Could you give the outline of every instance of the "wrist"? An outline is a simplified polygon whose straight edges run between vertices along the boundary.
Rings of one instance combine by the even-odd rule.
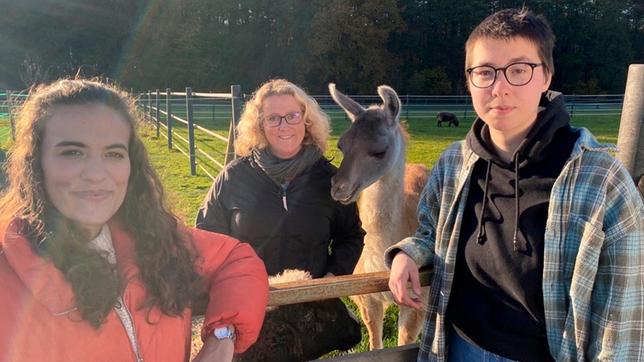
[[[213,337],[218,340],[234,340],[236,336],[235,331],[235,329],[233,325],[227,325],[225,326],[224,326],[213,329],[212,334]]]

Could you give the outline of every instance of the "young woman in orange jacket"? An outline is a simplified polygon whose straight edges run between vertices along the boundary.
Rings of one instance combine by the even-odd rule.
[[[191,337],[191,316],[197,300],[207,300],[202,338],[205,344],[196,360],[231,361],[234,352],[242,352],[256,340],[264,315],[268,291],[267,277],[264,265],[249,246],[224,235],[186,228],[168,209],[159,180],[152,168],[143,145],[135,132],[135,114],[133,102],[117,88],[98,82],[85,80],[63,80],[33,90],[21,111],[17,126],[17,137],[8,160],[9,185],[0,202],[0,361],[185,361],[189,357]]]

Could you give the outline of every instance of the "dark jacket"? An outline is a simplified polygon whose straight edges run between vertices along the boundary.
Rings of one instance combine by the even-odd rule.
[[[313,277],[322,277],[328,272],[338,275],[351,274],[362,251],[364,235],[355,203],[343,205],[333,200],[330,195],[331,178],[337,170],[323,157],[306,171],[294,178],[285,189],[272,180],[250,157],[244,157],[231,163],[217,177],[197,215],[196,227],[230,235],[251,244],[265,264],[270,276],[287,269],[299,269],[309,271]]]

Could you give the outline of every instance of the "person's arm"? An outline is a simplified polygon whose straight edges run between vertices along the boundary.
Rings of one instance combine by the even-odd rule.
[[[255,342],[259,334],[263,320],[268,299],[268,277],[263,263],[250,246],[225,235],[211,233],[194,229],[193,234],[193,241],[200,256],[198,261],[199,269],[204,278],[204,283],[209,295],[209,300],[206,310],[202,333],[202,339],[208,343],[208,347],[225,347],[219,343],[214,343],[212,333],[215,328],[231,325],[235,328],[234,350],[238,353],[244,351]]]
[[[213,335],[205,340],[202,348],[192,362],[231,362],[234,356],[234,342],[230,339],[217,340]]]
[[[435,168],[421,194],[417,212],[419,226],[414,236],[403,239],[398,243],[388,248],[385,252],[385,263],[390,269],[389,287],[396,302],[416,309],[420,308],[421,304],[417,297],[421,294],[418,269],[432,264],[435,250],[436,228],[440,206],[439,194],[440,190],[439,175],[437,171],[440,167],[440,162]],[[406,287],[410,281],[414,295],[409,294]]]
[[[604,206],[603,215],[604,225],[592,225],[588,222],[584,224],[581,243],[587,247],[581,248],[576,259],[583,262],[577,263],[574,274],[578,276],[570,287],[578,295],[589,295],[591,310],[589,317],[590,330],[586,353],[587,360],[641,360],[644,356],[644,267],[644,204],[628,174],[622,167],[618,167],[618,171],[607,177],[606,198],[601,202]],[[596,264],[596,275],[593,283],[589,283],[585,277],[591,276],[582,269],[588,266],[591,271]],[[579,325],[580,319],[576,318],[574,325]],[[576,305],[572,305],[573,311]]]
[[[363,249],[365,232],[362,228],[357,208],[355,203],[344,205],[337,203],[331,232],[332,242],[331,253],[327,269],[327,274],[338,275],[344,275],[352,273]]]
[[[229,235],[231,234],[230,225],[230,215],[231,211],[225,205],[223,198],[224,193],[223,190],[226,186],[228,174],[225,170],[216,178],[206,196],[202,205],[197,214],[195,225],[197,228]]]

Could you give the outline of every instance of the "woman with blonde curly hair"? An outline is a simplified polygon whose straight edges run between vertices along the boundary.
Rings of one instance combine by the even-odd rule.
[[[70,361],[89,360],[124,361],[184,361],[189,354],[191,315],[196,300],[209,296],[202,337],[205,343],[198,360],[231,361],[234,350],[243,351],[256,340],[263,319],[267,296],[266,273],[261,261],[249,246],[227,236],[186,228],[167,207],[162,186],[151,165],[144,147],[136,132],[136,113],[133,101],[123,92],[112,86],[90,80],[61,80],[34,89],[21,110],[17,125],[17,136],[8,160],[8,188],[0,199],[0,351],[0,361]],[[236,340],[221,337],[231,337],[235,329]]]
[[[352,272],[362,251],[364,235],[355,204],[343,205],[333,200],[330,195],[331,178],[337,170],[323,157],[329,134],[329,120],[315,100],[294,84],[284,79],[275,79],[263,84],[246,105],[239,125],[235,151],[241,157],[227,166],[216,179],[199,211],[196,222],[197,227],[230,235],[251,244],[265,263],[269,274],[274,275],[286,269],[299,269],[309,271],[313,277],[348,274]]]

